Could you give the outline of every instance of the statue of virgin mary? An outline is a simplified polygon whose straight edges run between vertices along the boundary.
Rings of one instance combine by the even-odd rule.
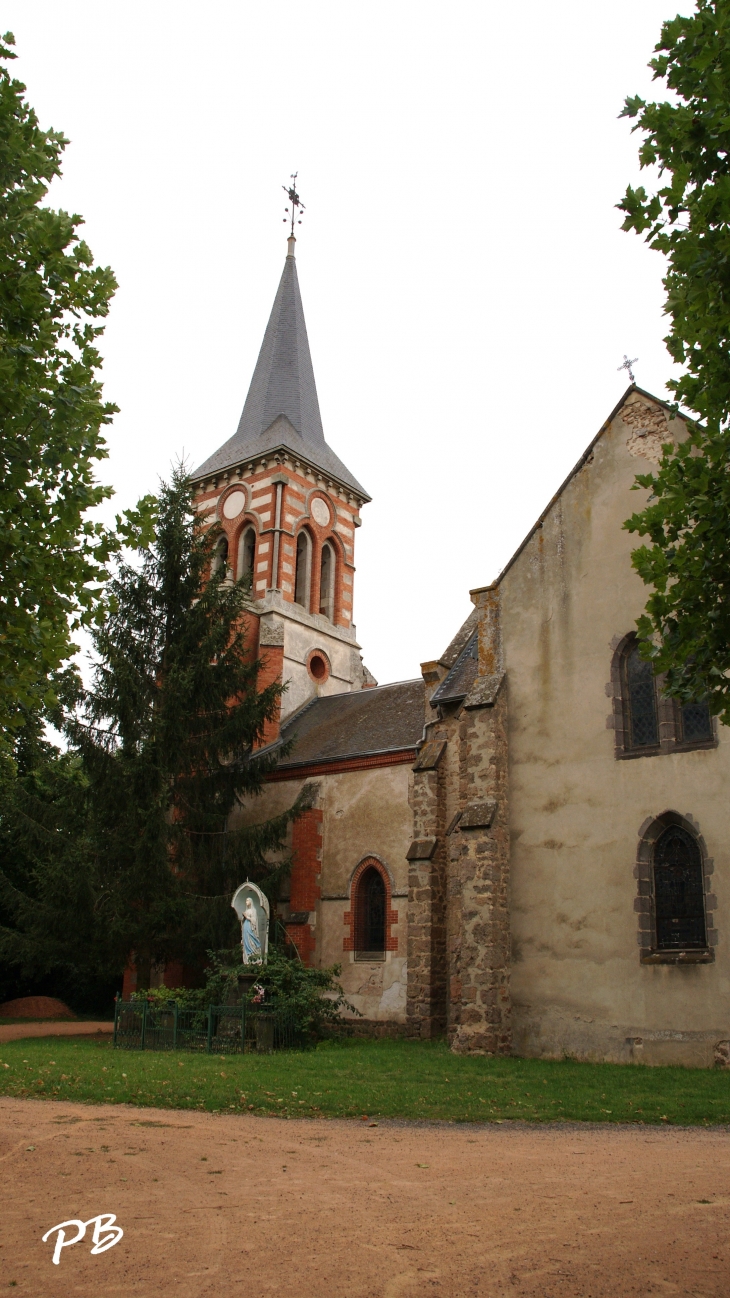
[[[231,904],[237,915],[241,926],[241,939],[242,957],[244,965],[255,964],[265,964],[267,959],[270,909],[268,900],[259,887],[248,880],[235,891]]]
[[[248,896],[242,918],[242,943],[244,963],[257,962],[261,960],[261,944],[259,936],[258,919],[253,906],[252,898]]]

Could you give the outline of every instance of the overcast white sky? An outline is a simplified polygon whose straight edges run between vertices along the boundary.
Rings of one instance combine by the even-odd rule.
[[[5,0],[1,22],[16,33],[19,75],[44,127],[60,128],[72,140],[50,201],[81,213],[96,260],[113,267],[120,284],[104,339],[106,395],[120,406],[100,475],[116,489],[115,510],[151,490],[183,451],[195,467],[235,431],[286,253],[282,185],[295,169],[306,210],[297,245],[298,267],[327,441],[373,496],[357,538],[355,619],[366,662],[381,682],[417,675],[419,662],[439,655],[471,608],[467,590],[493,580],[627,386],[617,369],[624,353],[638,357],[637,382],[662,397],[672,368],[663,344],[661,258],[621,228],[615,205],[638,175],[637,138],[618,116],[627,93],[657,94],[645,64],[677,0],[499,0],[276,0],[100,4],[98,0]]]

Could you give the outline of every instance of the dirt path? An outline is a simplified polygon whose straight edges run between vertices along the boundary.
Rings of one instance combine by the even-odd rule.
[[[555,1128],[426,1126],[273,1119],[1,1099],[0,1112],[0,1289],[17,1282],[18,1298],[109,1298],[113,1295],[188,1298],[273,1295],[277,1298],[460,1298],[526,1295],[532,1298],[615,1298],[654,1294],[726,1298],[730,1289],[730,1133],[638,1128]],[[113,1248],[92,1256],[90,1238],[62,1250],[59,1266],[52,1265],[53,1242],[41,1243],[43,1232],[69,1218],[89,1219],[101,1213],[115,1213],[125,1237]]]
[[[0,1044],[15,1040],[33,1037],[95,1035],[103,1033],[110,1035],[113,1031],[113,1023],[104,1021],[93,1022],[77,1021],[40,1021],[35,1022],[0,1025]]]

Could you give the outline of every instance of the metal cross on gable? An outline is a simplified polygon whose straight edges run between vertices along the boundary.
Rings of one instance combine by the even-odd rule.
[[[634,364],[638,362],[638,358],[629,359],[626,354],[624,354],[623,363],[617,368],[619,372],[624,369],[628,371],[628,376],[633,384],[635,381],[634,374],[632,368]]]
[[[291,223],[291,235],[294,236],[294,229],[295,221],[301,225],[301,216],[298,214],[306,209],[305,208],[296,189],[296,180],[299,173],[293,173],[290,178],[291,182],[289,186],[282,186],[287,194],[291,207],[285,209],[286,214],[283,219],[285,223],[290,215]]]

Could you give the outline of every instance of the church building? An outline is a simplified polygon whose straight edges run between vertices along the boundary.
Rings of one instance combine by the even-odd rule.
[[[266,749],[292,743],[255,805],[241,806],[238,818],[263,819],[291,805],[306,783],[311,804],[291,828],[291,877],[273,904],[305,963],[342,966],[341,985],[362,1017],[352,1020],[356,1031],[427,1038],[446,1035],[455,1051],[709,1065],[730,1057],[730,988],[727,806],[730,753],[727,734],[701,702],[682,707],[666,697],[636,649],[635,625],[648,593],[629,562],[634,541],[621,524],[642,502],[631,490],[636,474],[659,462],[662,444],[687,433],[664,403],[632,384],[498,578],[470,593],[472,610],[448,647],[412,680],[379,685],[364,666],[353,620],[356,536],[369,496],[324,439],[298,280],[293,236],[237,432],[193,474],[197,506],[205,520],[222,526],[217,558],[236,580],[251,574],[250,632],[263,664],[262,685],[278,678],[286,684],[279,715],[263,736]]]

